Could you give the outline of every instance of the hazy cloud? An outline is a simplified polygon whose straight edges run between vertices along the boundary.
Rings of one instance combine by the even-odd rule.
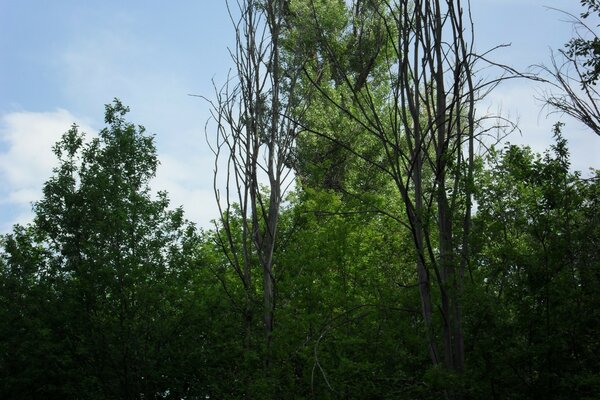
[[[51,112],[29,112],[25,111],[8,113],[0,118],[0,183],[2,187],[0,205],[5,210],[0,228],[5,232],[15,223],[26,223],[32,220],[31,204],[41,198],[43,183],[51,176],[53,168],[58,165],[51,148],[73,124],[77,123],[82,131],[89,133],[95,132],[86,122],[64,109]],[[200,157],[192,151],[182,151],[187,143],[181,143],[182,147],[175,154],[162,152],[159,145],[160,161],[156,179],[150,184],[155,191],[164,190],[168,191],[172,207],[184,206],[187,218],[204,227],[210,226],[210,220],[216,217],[217,211],[211,184],[212,180],[212,160],[207,157]]]
[[[87,124],[65,110],[60,109],[54,112],[14,112],[3,115],[1,121],[0,136],[5,150],[0,154],[0,171],[3,180],[13,188],[13,192],[17,192],[32,188],[37,188],[48,177],[56,163],[55,157],[52,151],[52,147],[60,138],[76,122],[84,132],[93,132]],[[26,199],[21,196],[22,200],[30,201],[33,199]]]
[[[167,191],[173,207],[183,206],[187,218],[200,226],[205,227],[211,226],[210,221],[218,216],[218,212],[212,188],[213,168],[211,160],[190,155],[182,157],[163,153],[160,157],[160,165],[157,172],[157,176],[152,185],[153,189]]]
[[[9,206],[13,208],[12,220],[5,220],[3,228],[17,222],[25,222],[31,219],[30,204],[41,197],[43,183],[49,178],[57,162],[52,151],[53,145],[59,140],[63,133],[69,130],[73,123],[77,123],[82,130],[89,133],[93,132],[86,122],[63,109],[52,112],[31,112],[23,111],[4,114],[0,119],[0,181],[3,206]]]

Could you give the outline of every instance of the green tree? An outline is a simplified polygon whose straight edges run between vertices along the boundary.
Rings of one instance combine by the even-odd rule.
[[[15,326],[27,331],[28,335],[39,339],[39,347],[21,337],[19,330],[3,325],[3,333],[9,342],[19,344],[2,355],[3,372],[12,376],[2,387],[3,394],[11,398],[26,397],[29,392],[40,398],[179,398],[192,390],[198,390],[199,380],[186,374],[201,361],[198,338],[203,338],[195,315],[197,277],[194,271],[197,266],[198,237],[193,226],[184,220],[182,209],[170,210],[166,193],[159,193],[154,199],[148,184],[158,164],[153,138],[144,133],[144,128],[124,121],[128,109],[117,100],[106,106],[106,128],[89,141],[74,125],[53,148],[60,163],[43,189],[43,198],[34,205],[35,221],[29,228],[16,227],[14,233],[4,238],[3,284],[9,288],[2,296],[3,311],[18,320]],[[48,378],[27,367],[28,363],[38,364],[50,358]],[[17,299],[26,304],[19,311],[8,308]],[[19,359],[24,367],[15,369],[11,364]]]
[[[457,1],[359,1],[347,2],[327,1],[317,2],[300,0],[291,3],[311,28],[301,32],[316,32],[318,47],[311,66],[306,69],[306,78],[326,106],[318,109],[304,121],[306,130],[333,143],[333,148],[348,151],[347,160],[355,160],[384,176],[388,187],[392,187],[395,201],[387,201],[393,207],[381,209],[409,231],[413,242],[415,280],[419,285],[423,321],[428,339],[427,349],[434,369],[440,367],[451,374],[461,374],[464,368],[464,341],[462,329],[461,295],[464,288],[464,274],[470,261],[469,246],[474,149],[477,126],[474,113],[477,94],[487,83],[475,81],[473,70],[477,58],[472,50],[472,33],[468,28],[468,5]],[[329,10],[340,7],[344,16],[336,19]],[[370,183],[374,174],[359,174],[355,174]],[[319,141],[308,139],[309,146]],[[361,189],[352,191],[360,197]],[[339,119],[347,122],[335,126]]]
[[[279,361],[283,371],[280,378],[300,398],[415,398],[423,394],[424,385],[420,379],[429,366],[427,354],[422,350],[427,343],[420,321],[418,292],[413,285],[411,242],[405,231],[399,230],[396,221],[374,210],[365,210],[364,205],[333,190],[312,189],[308,188],[298,193],[282,217],[282,246],[277,250],[284,262],[285,268],[280,275],[278,313],[279,329],[274,342]],[[431,390],[433,399],[441,394],[435,390]]]
[[[470,357],[478,388],[494,398],[545,398],[550,399],[593,398],[599,389],[598,360],[600,326],[598,313],[600,281],[598,251],[598,174],[587,180],[569,171],[569,156],[566,143],[556,126],[556,144],[542,156],[534,153],[528,148],[509,146],[490,157],[490,167],[478,175],[476,200],[478,208],[475,224],[475,234],[477,253],[473,277],[481,291],[470,305],[469,329],[474,349]]]

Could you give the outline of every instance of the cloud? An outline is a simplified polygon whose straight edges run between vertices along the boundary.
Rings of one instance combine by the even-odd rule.
[[[39,187],[43,181],[49,177],[56,162],[52,147],[60,138],[76,122],[85,133],[93,131],[85,122],[63,109],[53,112],[14,112],[3,115],[1,119],[0,136],[6,150],[0,154],[0,173],[4,182],[12,188],[12,193],[24,193],[33,188]],[[20,202],[27,202],[32,200],[30,195],[18,195],[14,200]]]
[[[57,162],[51,148],[69,128],[76,122],[84,132],[93,132],[85,120],[78,118],[66,110],[61,109],[52,112],[12,112],[2,115],[0,119],[0,174],[1,196],[0,206],[3,210],[0,214],[3,224],[0,228],[4,231],[14,223],[28,222],[31,218],[31,203],[37,200],[41,197],[43,183],[49,178]]]
[[[209,78],[198,87],[197,76],[189,74],[184,66],[191,60],[178,58],[163,42],[143,38],[125,29],[110,31],[95,29],[87,32],[80,38],[73,39],[58,58],[66,98],[83,100],[73,104],[81,114],[98,116],[99,104],[110,101],[114,97],[118,97],[132,109],[127,120],[146,127],[149,134],[155,135],[160,163],[156,179],[151,185],[154,190],[167,190],[173,206],[184,206],[187,218],[201,226],[210,226],[210,220],[218,216],[212,189],[212,154],[207,147],[203,128],[208,117],[208,104],[188,93],[212,94]]]
[[[53,168],[57,166],[57,161],[52,151],[52,147],[73,124],[77,123],[82,131],[91,134],[95,132],[84,119],[76,116],[67,110],[60,109],[52,112],[32,112],[24,111],[7,113],[0,117],[0,216],[0,232],[7,232],[16,223],[24,224],[30,222],[33,217],[30,205],[41,198],[43,183],[51,176]],[[212,189],[212,158],[199,156],[195,147],[184,141],[176,145],[171,145],[171,151],[163,152],[159,145],[159,165],[156,179],[150,184],[154,191],[163,190],[167,191],[173,208],[183,206],[187,218],[203,227],[209,227],[211,219],[217,217],[217,210]]]
[[[211,227],[210,221],[218,216],[218,211],[211,183],[213,175],[212,165],[207,158],[202,158],[189,154],[185,156],[166,153],[159,154],[160,163],[156,177],[151,186],[156,190],[167,191],[172,208],[183,206],[186,218],[202,227]]]

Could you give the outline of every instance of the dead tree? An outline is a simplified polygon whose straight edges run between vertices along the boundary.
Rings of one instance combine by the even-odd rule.
[[[565,49],[551,55],[551,66],[541,65],[541,79],[550,85],[550,89],[542,93],[541,100],[549,107],[551,112],[557,112],[567,114],[587,126],[594,133],[600,137],[600,93],[597,87],[597,83],[600,76],[600,39],[595,31],[585,20],[592,14],[598,14],[598,5],[593,1],[583,0],[582,5],[588,9],[580,17],[564,12],[571,20],[576,36],[568,42]]]
[[[293,179],[289,165],[298,126],[288,117],[297,105],[293,97],[300,70],[290,58],[283,60],[280,41],[284,27],[284,0],[246,0],[236,2],[238,9],[229,9],[236,35],[236,46],[230,52],[235,65],[230,81],[221,89],[216,90],[216,100],[211,101],[212,118],[216,124],[216,136],[207,138],[215,156],[214,191],[220,215],[217,225],[217,240],[243,285],[246,294],[244,312],[247,330],[252,327],[252,303],[256,289],[252,272],[259,266],[262,277],[263,319],[265,342],[265,362],[268,366],[274,323],[275,297],[275,251],[280,211],[285,193]]]

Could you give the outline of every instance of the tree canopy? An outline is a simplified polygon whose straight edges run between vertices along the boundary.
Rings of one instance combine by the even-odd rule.
[[[59,164],[44,185],[42,198],[33,205],[34,219],[0,238],[0,399],[595,399],[600,388],[600,170],[583,174],[571,168],[567,127],[559,121],[551,133],[555,143],[540,155],[529,147],[485,142],[486,128],[477,118],[477,100],[493,83],[479,78],[467,3],[455,0],[433,1],[244,0],[237,3],[240,13],[231,13],[237,40],[232,56],[237,68],[210,106],[214,121],[207,123],[207,136],[215,157],[215,178],[215,199],[220,206],[212,227],[201,230],[185,218],[184,209],[171,206],[167,192],[153,190],[152,181],[160,164],[153,136],[127,119],[129,108],[116,99],[105,107],[105,127],[96,135],[86,135],[74,124],[52,148]],[[588,57],[589,72],[580,75],[586,88],[596,86],[594,42],[570,41],[564,54]],[[599,10],[598,2],[583,0],[584,19]]]

